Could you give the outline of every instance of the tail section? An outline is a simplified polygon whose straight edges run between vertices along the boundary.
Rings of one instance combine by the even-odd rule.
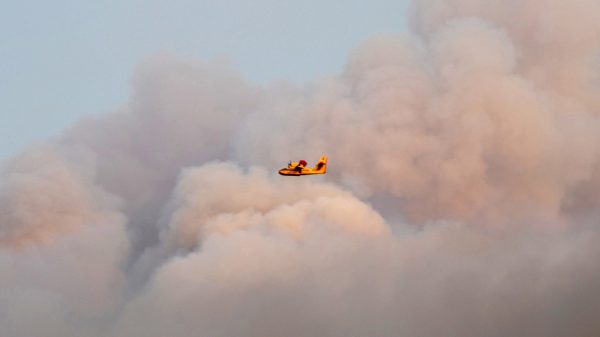
[[[326,173],[327,161],[327,156],[322,156],[317,164],[316,163],[315,170],[324,173]]]

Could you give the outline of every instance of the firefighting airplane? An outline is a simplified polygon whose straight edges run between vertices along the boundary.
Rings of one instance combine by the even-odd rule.
[[[287,167],[279,170],[279,175],[290,176],[312,175],[319,174],[325,174],[326,172],[327,160],[327,156],[322,156],[314,168],[307,168],[307,163],[305,160],[301,160],[298,162],[292,162],[290,161]]]

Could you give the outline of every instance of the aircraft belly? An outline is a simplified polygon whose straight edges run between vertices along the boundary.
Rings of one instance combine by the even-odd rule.
[[[280,175],[291,176],[311,175],[323,174],[326,172],[319,171],[315,171],[308,169],[302,170],[301,172],[297,170],[291,169],[282,169],[278,171]]]
[[[280,175],[291,176],[299,176],[302,174],[296,170],[285,169],[281,169],[279,172]]]

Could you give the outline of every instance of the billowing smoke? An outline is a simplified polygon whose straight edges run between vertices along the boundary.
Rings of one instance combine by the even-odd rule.
[[[29,148],[2,165],[0,194],[0,336],[30,336],[155,337],[164,336],[410,336],[600,336],[600,20],[600,0],[459,0],[451,1],[421,0],[412,5],[411,30],[403,36],[373,38],[352,52],[343,73],[302,87],[283,82],[260,88],[245,81],[223,61],[202,62],[163,55],[148,58],[136,70],[130,103],[115,113],[83,119],[55,139]],[[324,153],[330,157],[327,176],[288,178],[275,173],[291,159],[315,160]]]

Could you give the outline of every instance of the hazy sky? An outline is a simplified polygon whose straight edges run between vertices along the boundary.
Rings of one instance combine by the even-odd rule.
[[[199,58],[227,56],[244,76],[257,83],[267,83],[276,79],[287,79],[300,82],[339,71],[344,64],[348,52],[369,36],[399,32],[405,28],[407,0],[376,0],[367,2],[355,0],[297,1],[258,0],[254,1],[131,0],[119,1],[77,1],[73,0],[39,1],[24,0],[5,3],[0,14],[0,123],[0,160],[15,153],[27,143],[56,135],[80,116],[111,111],[126,102],[130,90],[129,81],[135,64],[147,55],[159,52],[167,52]]]

